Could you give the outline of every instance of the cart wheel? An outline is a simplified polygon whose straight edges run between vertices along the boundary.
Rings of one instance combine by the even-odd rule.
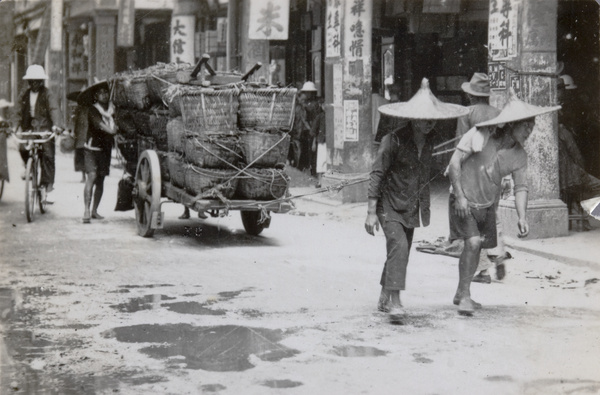
[[[269,226],[270,222],[270,218],[260,223],[259,222],[261,215],[261,211],[241,211],[241,217],[243,224],[244,228],[248,234],[255,236],[259,235],[263,230]]]
[[[0,200],[2,196],[3,195],[3,191],[5,182],[5,180],[1,180],[0,183]]]
[[[156,152],[152,150],[146,150],[140,156],[137,167],[136,172],[134,188],[134,205],[138,231],[138,234],[143,237],[151,237],[154,233],[152,226],[152,215],[160,210],[161,189],[161,184],[160,163]]]
[[[34,214],[35,202],[37,195],[36,187],[37,179],[36,169],[34,163],[33,157],[30,157],[27,161],[26,167],[25,178],[25,210],[27,222],[32,222],[34,218]]]

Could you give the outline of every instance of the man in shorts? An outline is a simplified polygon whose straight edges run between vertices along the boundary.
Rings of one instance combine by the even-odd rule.
[[[497,244],[496,221],[496,209],[502,188],[502,178],[511,174],[514,182],[515,203],[518,219],[519,237],[526,237],[529,231],[526,215],[528,188],[527,187],[527,154],[523,146],[535,126],[535,116],[558,110],[561,106],[543,107],[528,104],[518,99],[513,92],[507,104],[497,117],[478,124],[462,137],[450,161],[449,172],[453,188],[453,193],[450,198],[450,222],[454,228],[458,237],[464,239],[464,247],[459,260],[459,282],[453,302],[461,315],[473,315],[474,309],[482,306],[471,299],[470,285],[479,263],[481,248],[494,248]]]

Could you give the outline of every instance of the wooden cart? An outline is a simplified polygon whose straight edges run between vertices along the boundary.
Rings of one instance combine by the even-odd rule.
[[[139,158],[134,181],[134,205],[138,234],[143,237],[152,237],[156,228],[161,230],[164,220],[164,214],[161,210],[162,204],[169,201],[179,203],[190,209],[201,213],[208,212],[211,216],[215,217],[233,210],[240,211],[244,228],[249,235],[258,235],[270,225],[270,213],[286,213],[295,207],[290,199],[279,199],[271,201],[246,200],[208,199],[199,199],[187,193],[184,189],[176,187],[169,182],[161,180],[160,162],[157,153],[153,150],[144,150]]]

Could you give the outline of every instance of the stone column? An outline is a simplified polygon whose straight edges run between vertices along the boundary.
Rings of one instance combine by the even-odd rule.
[[[556,69],[557,0],[540,1],[536,0],[522,0],[518,15],[519,24],[518,35],[515,39],[518,50],[516,57],[506,59],[506,79],[508,88],[514,84],[520,98],[529,103],[541,106],[556,105],[556,77],[553,73]],[[529,239],[554,237],[568,235],[568,212],[566,206],[559,198],[558,142],[557,133],[558,127],[557,114],[555,112],[536,117],[536,125],[533,132],[526,142],[525,148],[528,154],[528,174],[529,200],[527,217],[530,227]],[[499,210],[504,232],[508,237],[515,237],[517,233],[517,216],[513,200],[501,200]],[[508,97],[508,90],[492,90],[491,104],[502,109]]]
[[[95,33],[94,34],[94,44],[95,50],[91,51],[95,59],[93,64],[94,68],[92,76],[100,80],[107,79],[113,76],[115,71],[115,57],[116,35],[116,10],[97,10],[94,16]]]
[[[373,5],[371,1],[365,2],[348,0],[338,5],[334,2],[327,2],[325,61],[325,86],[328,161],[330,171],[323,176],[323,186],[336,185],[342,182],[352,182],[367,177],[372,165],[372,145],[371,62],[371,38],[373,11]],[[335,197],[346,203],[367,201],[368,182],[363,182],[342,189]],[[334,25],[337,20],[340,24],[339,29]]]

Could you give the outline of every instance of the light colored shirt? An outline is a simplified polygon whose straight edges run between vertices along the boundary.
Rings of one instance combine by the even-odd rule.
[[[35,108],[39,94],[39,92],[34,92],[32,91],[31,90],[29,100],[30,98],[30,113],[31,117],[34,117],[35,115]]]

